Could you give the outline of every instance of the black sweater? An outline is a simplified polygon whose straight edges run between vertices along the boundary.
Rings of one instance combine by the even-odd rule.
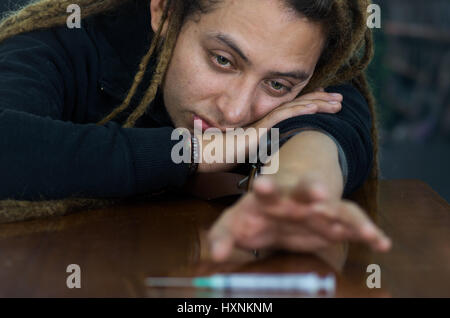
[[[136,105],[142,95],[143,89],[151,79],[151,69],[147,74],[141,87],[129,110],[104,126],[99,126],[95,124],[121,103],[131,85],[139,63],[149,46],[153,34],[150,28],[149,1],[132,1],[128,5],[112,13],[98,15],[84,20],[81,29],[69,29],[65,26],[22,34],[9,39],[0,44],[0,199],[40,200],[73,197],[128,197],[183,185],[188,177],[188,164],[174,164],[171,159],[171,149],[177,141],[171,141],[172,124],[159,93],[150,110],[137,123],[135,128],[122,128],[121,124]],[[281,133],[295,128],[306,127],[315,127],[325,131],[335,138],[344,151],[348,166],[348,177],[343,195],[348,195],[363,183],[369,172],[373,157],[370,133],[371,119],[367,103],[358,91],[349,84],[329,89],[344,95],[343,110],[337,114],[317,114],[291,118],[277,125]]]

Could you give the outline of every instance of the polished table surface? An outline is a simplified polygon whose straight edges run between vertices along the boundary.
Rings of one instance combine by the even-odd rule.
[[[335,274],[337,283],[336,294],[321,296],[334,297],[450,297],[450,205],[422,181],[414,180],[384,180],[380,182],[376,221],[393,240],[393,249],[387,254],[374,253],[361,244],[340,245],[321,255],[278,253],[256,257],[250,252],[236,250],[230,262],[218,264],[209,261],[205,234],[224,208],[232,202],[228,199],[205,201],[187,197],[174,199],[162,198],[149,201],[84,212],[48,219],[6,224],[0,224],[0,297],[303,297],[299,294],[227,293],[178,288],[149,288],[145,286],[145,278],[149,276],[174,277],[187,277],[227,272],[268,273],[300,273],[315,272],[320,275]],[[81,269],[81,289],[69,289],[66,285],[67,274],[66,269],[69,264],[78,264]],[[379,265],[381,272],[381,288],[369,289],[366,282],[368,276],[367,267],[370,263]]]

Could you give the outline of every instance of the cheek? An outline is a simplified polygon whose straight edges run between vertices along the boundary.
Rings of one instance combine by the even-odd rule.
[[[208,64],[208,60],[198,52],[194,52],[191,50],[185,50],[188,54],[175,54],[173,57],[172,62],[167,74],[165,84],[167,88],[167,92],[179,96],[179,102],[186,103],[196,104],[202,101],[209,99],[217,94],[220,89],[224,84],[223,79],[218,74],[214,72]]]

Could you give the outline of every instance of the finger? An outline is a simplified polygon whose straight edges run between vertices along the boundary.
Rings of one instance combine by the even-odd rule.
[[[304,220],[308,215],[312,213],[311,208],[311,204],[293,201],[292,199],[285,197],[279,201],[278,205],[267,205],[263,207],[262,212],[271,217],[279,221],[300,222]]]
[[[215,223],[213,227],[208,234],[208,240],[210,249],[210,253],[213,260],[217,262],[221,262],[227,259],[231,254],[234,244],[233,236],[226,225],[227,223],[226,219],[222,217]],[[225,211],[223,215],[227,215]]]
[[[353,237],[352,232],[345,226],[344,225],[337,222],[335,222],[331,224],[330,236],[331,236],[330,240],[339,241],[344,241],[351,240]]]
[[[297,234],[289,235],[285,235],[281,237],[279,241],[278,246],[284,249],[295,252],[311,252],[320,249],[328,247],[334,243],[321,236],[310,233],[310,234],[303,233],[302,235]]]
[[[277,235],[277,231],[278,223],[276,220],[262,217],[248,217],[244,225],[239,227],[238,229],[234,230],[234,234],[235,246],[240,247],[244,249],[256,249],[267,248],[271,246],[276,239]]]
[[[301,180],[297,184],[290,192],[290,198],[298,202],[309,203],[326,201],[330,198],[330,194],[325,184],[317,179],[319,178],[312,174],[308,174],[303,176]]]
[[[253,185],[252,191],[254,192],[256,198],[260,204],[265,205],[273,205],[278,203],[281,199],[281,194],[278,190],[274,181],[270,177],[266,176],[262,176],[258,178],[257,177]]]
[[[331,101],[335,101],[342,102],[343,100],[343,95],[338,93],[331,93],[319,91],[315,91],[307,94],[302,95],[292,101],[293,102],[303,100],[316,100]]]
[[[234,246],[233,241],[230,237],[224,237],[222,238],[212,242],[211,256],[213,261],[218,262],[222,262],[229,258],[232,252]]]
[[[308,218],[302,222],[293,222],[285,219],[283,226],[279,226],[279,240],[289,245],[288,241],[290,240],[292,244],[294,244],[300,249],[307,251],[315,250],[313,248],[319,248],[340,242],[346,242],[350,240],[351,236],[350,232],[342,225],[330,222],[323,218],[319,219],[315,218],[317,222],[313,224],[309,223],[309,218]],[[303,241],[295,243],[295,242],[299,240]]]
[[[313,203],[311,207],[312,212],[309,218],[311,223],[315,219],[324,219],[331,224],[339,224],[347,229],[352,235],[352,239],[357,240],[361,238],[360,228],[366,224],[366,221],[363,216],[355,215],[348,211],[347,205],[342,202],[330,201],[326,202]]]
[[[266,120],[273,126],[278,123],[288,118],[305,115],[317,113],[319,110],[324,109],[327,111],[330,111],[330,109],[340,109],[343,107],[339,104],[343,101],[343,97],[341,94],[337,94],[322,92],[313,92],[299,97],[291,101],[281,105],[276,109],[268,115]],[[323,102],[327,103],[330,102],[338,102],[338,104],[331,104],[325,108]],[[314,101],[320,101],[320,106],[312,102]],[[336,112],[335,110],[331,110],[332,114]]]
[[[296,222],[286,219],[277,223],[277,235],[275,241],[274,246],[279,247],[293,251],[308,252],[327,247],[332,243],[339,241],[339,239],[335,237],[324,235],[322,233],[318,233],[308,224],[304,222]]]
[[[391,247],[391,241],[384,233],[381,229],[374,225],[366,226],[361,228],[359,232],[359,236],[361,237],[360,241],[366,242],[373,250],[377,251],[384,252],[388,251]]]
[[[336,101],[325,101],[319,100],[315,99],[317,100],[305,101],[305,102],[309,104],[313,104],[317,106],[317,112],[322,113],[337,113],[342,110],[342,105],[340,102]]]
[[[362,239],[373,245],[376,244],[379,240],[384,238],[382,231],[374,224],[363,210],[356,204],[352,202],[348,201],[344,201],[340,208],[340,214],[346,221],[350,225],[356,230]]]
[[[342,108],[341,102],[337,101],[327,101],[316,99],[304,99],[296,102],[292,102],[281,107],[276,111],[281,111],[285,109],[288,109],[292,111],[299,106],[301,108],[297,111],[303,110],[305,112],[312,109],[315,109],[315,112],[326,113],[338,113]]]
[[[292,212],[285,219],[294,224],[305,226],[316,234],[323,236],[328,240],[333,242],[348,240],[354,238],[353,232],[343,224],[336,222],[334,218],[330,215],[334,213],[332,210],[335,204],[328,202],[323,205],[332,211],[318,213],[314,208],[315,205],[308,204],[294,203]]]
[[[381,229],[374,224],[372,222],[372,224],[368,226],[364,226],[361,230],[361,234],[372,248],[373,250],[377,251],[384,252],[388,251],[391,247],[392,243],[391,241]]]
[[[269,115],[269,122],[274,123],[273,126],[278,123],[286,119],[299,116],[315,114],[317,113],[319,108],[317,105],[313,104],[302,105],[296,104],[295,106],[291,105],[288,107],[281,106]]]
[[[305,222],[309,228],[317,234],[324,237],[329,241],[333,242],[337,242],[346,241],[354,238],[352,232],[346,227],[338,222],[332,222],[322,217],[313,216],[306,219]]]
[[[370,219],[362,209],[355,203],[349,201],[340,202],[334,209],[328,208],[323,204],[317,212],[337,222],[339,222],[352,232],[352,239],[364,242],[371,246],[374,250],[387,251],[391,247],[391,243],[389,239]]]
[[[277,111],[283,109],[290,108],[303,105],[303,106],[314,105],[320,105],[320,109],[331,111],[335,109],[341,109],[342,107],[342,101],[338,99],[323,99],[319,97],[321,96],[306,96],[308,97],[304,97],[292,100],[291,102],[286,103],[282,105],[277,108]]]

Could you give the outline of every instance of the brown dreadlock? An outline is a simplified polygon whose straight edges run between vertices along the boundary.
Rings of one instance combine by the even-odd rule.
[[[325,26],[328,34],[328,41],[311,81],[302,93],[321,87],[351,82],[355,85],[367,100],[372,117],[372,138],[374,153],[374,162],[368,179],[362,188],[366,199],[376,196],[379,171],[378,166],[378,146],[375,103],[364,73],[373,56],[373,42],[371,30],[366,26],[367,10],[370,0],[285,0],[285,4],[299,13],[319,22]],[[124,101],[98,124],[103,125],[128,108],[142,81],[152,56],[157,55],[157,64],[152,80],[139,104],[126,120],[124,127],[133,127],[138,119],[143,115],[156,96],[158,88],[162,83],[172,55],[178,35],[184,22],[195,13],[208,11],[217,0],[167,0],[160,26],[154,35],[149,49],[141,61],[133,82]],[[70,0],[42,0],[34,1],[3,19],[0,24],[0,42],[16,35],[34,30],[49,28],[65,24],[67,17],[66,8],[74,2]],[[84,199],[69,199],[45,205],[34,202],[29,203],[28,208],[36,212],[24,216],[20,214],[23,210],[23,202],[15,205],[13,201],[0,201],[0,222],[33,218],[33,216],[60,215],[81,207]],[[129,1],[150,1],[148,0],[77,0],[84,18],[100,13],[115,9]],[[97,207],[114,201],[97,200]],[[167,32],[163,37],[162,28],[167,23]],[[89,206],[95,206],[92,200],[86,200]]]

